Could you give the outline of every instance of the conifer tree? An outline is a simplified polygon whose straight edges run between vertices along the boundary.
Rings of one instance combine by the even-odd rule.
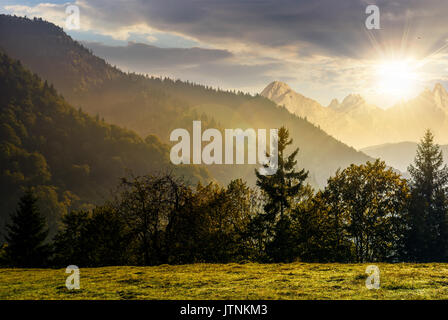
[[[296,171],[297,160],[295,159],[298,153],[299,149],[295,149],[288,157],[285,154],[286,147],[292,144],[292,139],[289,139],[289,131],[284,127],[280,127],[278,134],[278,169],[274,175],[263,175],[256,169],[257,185],[268,197],[267,202],[264,208],[266,213],[269,214],[272,220],[283,217],[291,208],[294,197],[297,196],[304,185],[304,182],[308,176],[308,172],[303,169],[299,171]]]
[[[418,146],[417,153],[414,161],[414,165],[409,166],[408,170],[411,176],[411,189],[412,195],[408,223],[410,228],[407,240],[407,253],[411,260],[420,261],[447,261],[447,240],[448,232],[447,219],[448,203],[447,199],[448,167],[443,164],[443,157],[439,145],[434,143],[434,137],[430,130],[427,130],[423,138]]]
[[[264,206],[263,224],[267,229],[266,231],[268,244],[267,246],[268,254],[274,261],[285,261],[293,259],[295,248],[293,232],[291,229],[291,219],[290,215],[296,198],[304,187],[304,182],[308,176],[308,172],[304,170],[296,171],[297,160],[295,159],[298,153],[299,149],[295,149],[288,157],[285,153],[287,147],[292,144],[292,139],[289,138],[289,131],[284,127],[280,127],[278,134],[278,170],[272,175],[262,175],[259,170],[255,170],[257,178],[257,185],[264,193],[266,197],[266,202]]]
[[[7,244],[6,251],[7,263],[12,266],[23,267],[40,267],[46,264],[49,253],[49,245],[44,243],[48,233],[46,226],[45,218],[41,216],[37,204],[37,199],[34,195],[31,190],[27,190],[20,200],[16,213],[11,216],[11,224],[7,226],[7,231],[6,240]]]

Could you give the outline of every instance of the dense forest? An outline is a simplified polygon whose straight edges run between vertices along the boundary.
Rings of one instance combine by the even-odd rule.
[[[179,264],[203,262],[287,262],[296,261],[319,262],[411,262],[448,261],[448,201],[447,197],[448,167],[442,166],[440,149],[433,141],[433,136],[429,130],[419,146],[414,164],[410,169],[412,178],[408,182],[379,160],[360,165],[352,165],[331,177],[324,189],[316,192],[305,182],[308,173],[305,169],[297,170],[297,149],[288,154],[287,147],[292,144],[288,130],[282,126],[279,132],[279,170],[271,176],[264,176],[256,169],[257,188],[250,188],[242,179],[234,180],[224,188],[215,183],[192,185],[171,174],[150,174],[123,178],[109,201],[90,210],[73,210],[64,215],[61,227],[50,243],[46,241],[48,230],[32,187],[25,191],[7,227],[6,242],[0,250],[0,263],[8,266],[31,267],[77,265],[83,267],[115,265],[142,265]]]
[[[98,118],[94,118],[81,111],[75,109],[65,102],[52,86],[24,68],[19,61],[14,61],[0,51],[0,197],[1,209],[0,224],[3,225],[25,187],[34,186],[40,198],[53,234],[60,217],[70,209],[88,207],[101,203],[110,196],[110,189],[116,185],[121,177],[130,172],[137,174],[145,174],[163,169],[173,170],[186,177],[193,183],[210,180],[207,170],[191,166],[187,168],[172,166],[169,160],[169,147],[161,142],[156,136],[150,135],[144,140],[131,131],[109,124]]]
[[[157,78],[131,73],[125,73],[110,65],[102,59],[93,55],[87,48],[75,41],[60,28],[48,22],[5,15],[0,15],[0,47],[11,57],[19,60],[32,71],[54,85],[70,104],[94,116],[98,115],[108,122],[131,129],[144,138],[150,134],[155,134],[164,142],[168,143],[169,134],[173,129],[182,128],[190,129],[193,120],[201,120],[204,128],[278,128],[284,125],[290,129],[292,137],[301,151],[297,158],[310,171],[308,182],[315,187],[323,187],[327,179],[339,168],[344,168],[353,163],[360,164],[373,159],[338,141],[307,121],[288,112],[285,108],[276,106],[273,102],[259,95],[254,96],[240,92],[225,91],[189,82],[164,78]],[[251,186],[255,186],[254,168],[249,166],[213,166],[208,169],[213,177],[224,185],[237,178],[244,178]]]

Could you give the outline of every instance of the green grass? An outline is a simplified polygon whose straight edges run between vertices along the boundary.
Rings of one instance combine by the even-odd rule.
[[[67,275],[64,269],[0,269],[0,299],[448,299],[448,264],[377,264],[381,272],[381,288],[377,290],[368,290],[365,285],[366,276],[365,271],[367,264],[307,264],[303,263],[281,264],[254,264],[201,264],[174,266],[165,265],[154,267],[124,267],[80,268],[80,281],[81,289],[69,291],[65,285]]]

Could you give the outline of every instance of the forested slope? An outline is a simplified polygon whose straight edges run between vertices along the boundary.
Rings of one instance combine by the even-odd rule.
[[[209,180],[206,170],[196,167],[174,167],[169,160],[169,147],[161,142],[156,136],[149,136],[144,140],[133,132],[94,118],[70,106],[56,91],[53,87],[25,69],[19,61],[13,60],[0,51],[0,224],[4,222],[16,205],[17,198],[27,186],[35,186],[45,208],[53,230],[61,214],[70,209],[101,203],[110,196],[109,191],[117,185],[120,178],[130,173],[143,174],[163,170],[177,170],[178,174],[185,175],[192,182]]]

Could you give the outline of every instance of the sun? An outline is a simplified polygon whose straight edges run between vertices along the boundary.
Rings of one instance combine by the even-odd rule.
[[[376,89],[379,94],[385,95],[390,98],[397,100],[402,100],[411,98],[416,92],[419,80],[418,65],[415,61],[409,59],[407,60],[394,60],[382,61],[375,66],[376,82]]]

